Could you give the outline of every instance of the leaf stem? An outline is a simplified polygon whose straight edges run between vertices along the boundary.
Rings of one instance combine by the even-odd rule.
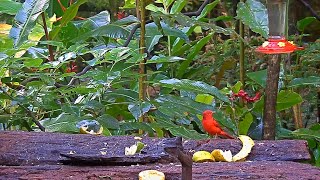
[[[43,23],[43,27],[45,34],[45,36],[48,42],[50,39],[49,34],[47,29],[46,18],[45,20],[45,15],[44,13],[46,12],[42,12],[41,15]],[[49,61],[54,61],[54,58],[52,46],[50,44],[46,45],[48,46],[49,54]]]

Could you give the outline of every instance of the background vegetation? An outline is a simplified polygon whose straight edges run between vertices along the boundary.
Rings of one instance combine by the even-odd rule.
[[[256,53],[255,48],[263,43],[268,33],[267,13],[263,1],[249,0],[245,2],[234,0],[219,1],[163,0],[151,1],[147,0],[133,1],[102,0],[91,2],[84,0],[27,0],[23,3],[9,0],[0,0],[0,81],[0,122],[3,130],[21,129],[31,131],[38,131],[79,133],[77,124],[83,120],[96,121],[104,127],[103,136],[146,133],[150,136],[164,137],[177,136],[196,139],[208,138],[201,126],[201,114],[205,109],[215,110],[215,117],[232,135],[247,134],[256,139],[260,139],[262,131],[263,94],[265,90],[266,69],[266,56]],[[320,162],[319,124],[320,78],[319,74],[320,60],[319,20],[316,14],[320,9],[310,9],[310,7],[320,7],[318,0],[310,1],[310,6],[303,6],[303,0],[290,2],[288,25],[289,38],[306,49],[286,56],[282,62],[277,103],[277,139],[286,138],[300,138],[307,139],[314,156],[314,163],[319,166]],[[262,97],[251,100],[235,96],[241,89],[248,93],[248,97],[262,95]],[[243,37],[239,31],[241,22],[245,24]],[[294,8],[298,4],[303,8]]]

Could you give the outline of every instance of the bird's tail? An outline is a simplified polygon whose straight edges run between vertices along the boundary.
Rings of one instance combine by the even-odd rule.
[[[226,137],[230,139],[234,139],[234,137],[233,137],[227,133],[226,132],[222,132],[221,135]]]

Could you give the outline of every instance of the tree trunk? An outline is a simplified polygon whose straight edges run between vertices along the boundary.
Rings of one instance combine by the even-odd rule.
[[[278,90],[278,86],[280,67],[281,55],[276,54],[278,55],[272,55],[268,58],[267,79],[265,91],[265,102],[264,106],[263,123],[263,139],[270,140],[274,140],[275,138],[276,126],[276,105]]]

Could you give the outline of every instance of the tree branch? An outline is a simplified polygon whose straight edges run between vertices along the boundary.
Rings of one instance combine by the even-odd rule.
[[[308,4],[305,0],[299,0],[311,13],[318,21],[320,21],[320,17],[317,13],[311,6],[312,5]]]

